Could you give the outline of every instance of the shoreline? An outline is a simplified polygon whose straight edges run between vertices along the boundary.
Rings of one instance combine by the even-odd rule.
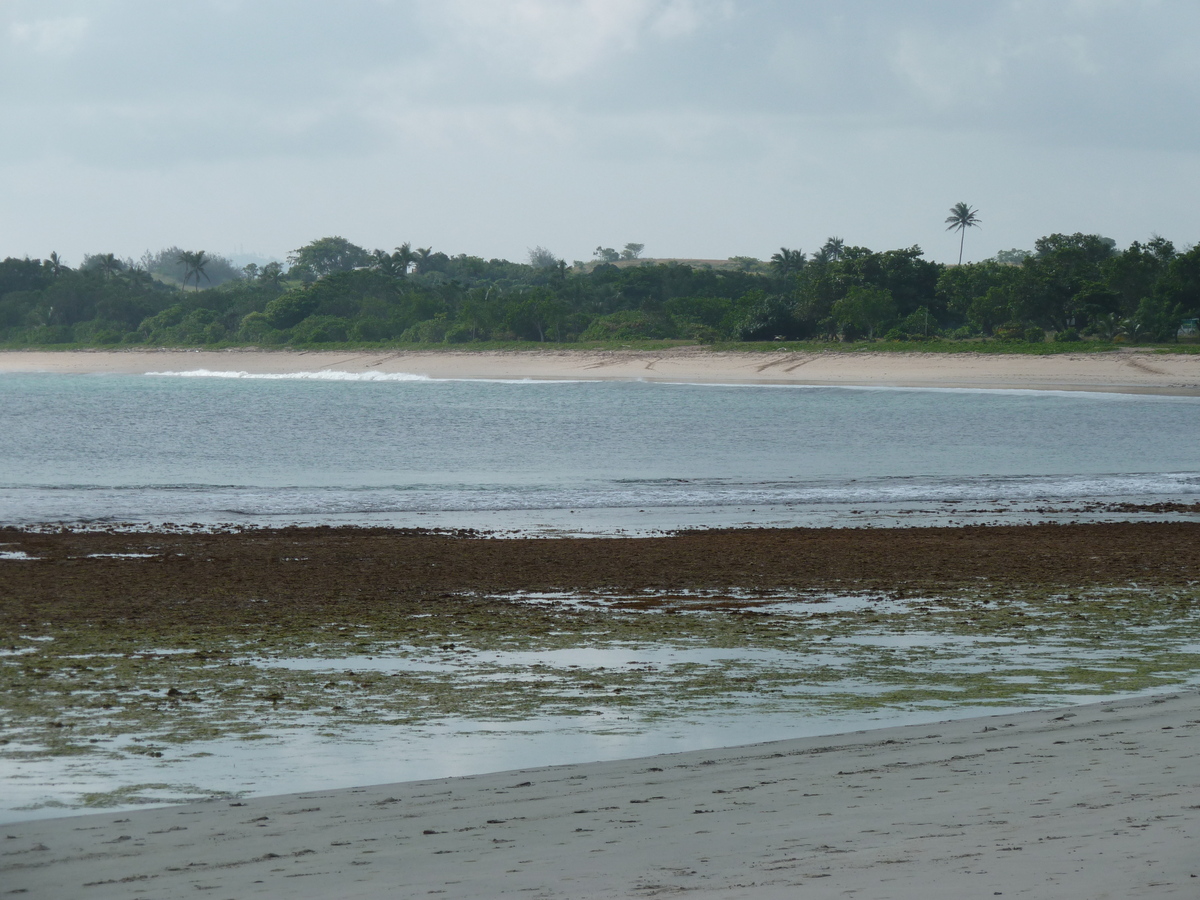
[[[0,873],[7,888],[38,897],[122,897],[142,882],[159,898],[193,896],[198,889],[225,891],[219,896],[372,897],[427,894],[463,898],[531,890],[542,896],[626,897],[694,891],[706,896],[751,898],[836,897],[857,891],[894,899],[1033,894],[1069,898],[1192,896],[1200,871],[1192,851],[1200,824],[1191,730],[1200,725],[1200,692],[1170,694],[658,756],[351,788],[10,823]]]
[[[1017,390],[1089,391],[1200,396],[1200,355],[1159,355],[1130,351],[1107,354],[1004,355],[972,354],[826,352],[749,353],[680,348],[661,351],[527,350],[497,351],[372,351],[356,352],[257,350],[0,351],[0,373],[43,372],[62,374],[143,374],[169,372],[243,373],[252,376],[340,373],[367,378],[410,375],[421,379],[627,381],[674,383]]]

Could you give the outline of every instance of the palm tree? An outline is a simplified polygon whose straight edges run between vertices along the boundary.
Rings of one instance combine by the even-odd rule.
[[[212,281],[204,270],[210,260],[206,255],[205,251],[181,251],[176,261],[185,266],[184,288],[190,280],[195,279],[196,288],[198,292],[201,275],[207,280]]]
[[[104,277],[112,277],[124,268],[123,263],[111,253],[101,255],[97,259],[97,268]]]
[[[147,270],[136,264],[128,266],[125,277],[129,285],[134,288],[143,287],[149,285],[153,279],[147,271]]]
[[[950,215],[945,219],[948,231],[958,230],[961,232],[959,266],[962,262],[963,250],[965,239],[965,232],[967,228],[980,226],[981,221],[978,217],[977,210],[971,208],[967,203],[959,202],[950,208]]]
[[[799,272],[804,266],[806,262],[806,255],[803,250],[792,250],[782,246],[779,252],[772,255],[770,262],[771,266],[781,278]]]
[[[54,277],[58,277],[62,272],[65,267],[65,265],[57,252],[51,252],[46,262],[46,266]]]
[[[407,275],[411,265],[416,261],[417,256],[412,250],[410,242],[405,242],[396,249],[392,256],[393,260],[395,261],[397,274],[401,277]]]
[[[381,249],[375,249],[372,254],[373,260],[372,267],[388,276],[396,277],[396,264],[392,257],[392,255]]]
[[[258,275],[260,282],[270,285],[278,289],[280,286],[280,281],[283,274],[283,267],[281,263],[277,262],[271,262],[262,268]]]
[[[844,241],[841,237],[831,236],[827,240],[823,247],[821,248],[825,255],[825,258],[831,261],[836,261],[841,259],[844,255]]]
[[[428,269],[430,258],[433,253],[431,246],[426,248],[419,248],[414,251],[415,272],[419,274],[425,273]]]

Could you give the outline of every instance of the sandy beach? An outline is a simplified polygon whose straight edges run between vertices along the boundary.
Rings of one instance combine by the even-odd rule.
[[[243,350],[217,351],[155,350],[42,352],[0,351],[0,372],[114,373],[123,374],[196,371],[241,372],[253,375],[322,372],[408,374],[432,378],[505,379],[636,380],[698,383],[1079,390],[1200,395],[1200,355],[1173,355],[1131,351],[1091,354],[1030,355],[836,352],[721,353],[696,347],[660,351],[539,351],[471,352],[467,351],[321,352]]]
[[[1200,780],[1194,730],[1200,723],[1200,695],[1189,693],[648,758],[146,810],[7,825],[0,874],[5,892],[33,898],[222,897],[367,898],[428,896],[474,898],[519,895],[553,898],[627,898],[683,894],[725,898],[954,898],[969,897],[1108,898],[1197,896]]]

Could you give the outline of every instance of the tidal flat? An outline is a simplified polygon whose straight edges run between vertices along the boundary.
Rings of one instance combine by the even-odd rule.
[[[851,724],[1061,705],[1200,682],[1200,527],[1194,523],[944,529],[814,529],[696,532],[662,538],[494,540],[480,534],[330,528],[205,532],[4,532],[1,545],[0,760],[9,820],[87,809],[280,791],[280,785],[341,776],[347,784],[495,770],[504,759],[554,763],[581,754],[629,756],[629,750],[691,749],[695,741],[734,743],[837,730]]]

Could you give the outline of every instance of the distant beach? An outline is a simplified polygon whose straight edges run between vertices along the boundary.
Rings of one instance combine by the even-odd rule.
[[[131,374],[155,372],[232,372],[255,376],[298,373],[405,374],[434,379],[637,380],[658,382],[1098,391],[1200,396],[1200,355],[1157,354],[1134,351],[1048,355],[960,353],[772,352],[757,353],[713,351],[701,348],[680,348],[660,351],[624,350],[412,351],[321,352],[249,350],[8,351],[0,352],[0,372]]]

